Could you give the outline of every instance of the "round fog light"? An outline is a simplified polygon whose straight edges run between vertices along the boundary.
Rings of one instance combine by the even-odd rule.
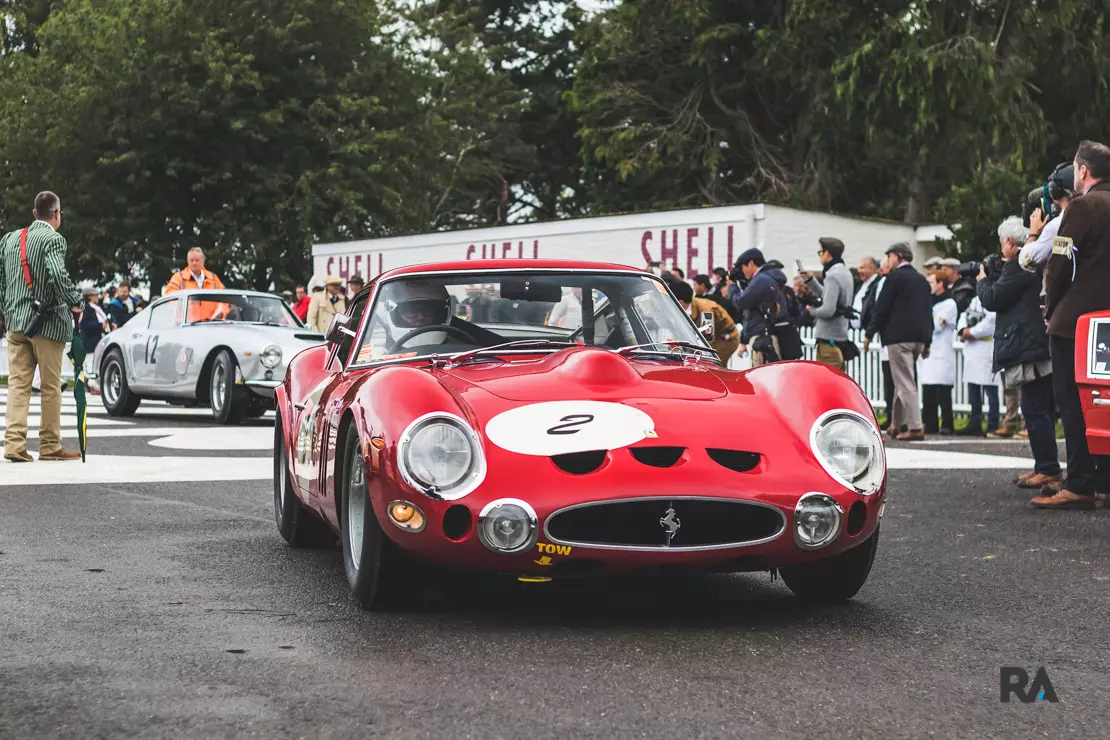
[[[831,543],[839,533],[844,516],[842,509],[833,497],[820,493],[810,493],[803,496],[796,506],[794,520],[794,536],[796,544],[803,549],[812,550],[821,548]]]
[[[480,512],[477,527],[479,538],[483,545],[492,551],[506,554],[519,552],[531,548],[537,539],[537,517],[535,512],[526,502],[516,499],[502,499],[488,503]]]
[[[387,510],[391,522],[399,528],[408,531],[416,533],[421,532],[425,526],[425,518],[422,511],[412,503],[402,500],[398,500],[391,503]]]

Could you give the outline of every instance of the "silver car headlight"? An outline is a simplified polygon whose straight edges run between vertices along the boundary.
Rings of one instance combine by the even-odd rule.
[[[282,363],[283,354],[282,350],[277,344],[270,344],[263,349],[259,354],[259,360],[264,367],[271,369],[278,367]]]
[[[459,499],[474,490],[484,478],[486,470],[484,458],[478,436],[465,421],[451,414],[436,413],[423,416],[412,423],[402,435],[398,448],[398,466],[405,481],[428,494],[446,500]]]
[[[822,466],[833,478],[861,494],[868,495],[877,491],[882,483],[886,468],[884,447],[878,431],[872,423],[859,413],[847,410],[835,410],[823,414],[815,423],[811,432],[811,449]]]
[[[839,534],[844,516],[842,508],[832,497],[822,493],[808,493],[801,497],[795,509],[794,524],[794,538],[799,547],[806,550],[816,550],[830,544]]]
[[[538,536],[538,526],[536,513],[528,503],[518,499],[501,499],[488,503],[479,514],[477,532],[480,540],[490,551],[506,554],[521,552],[533,548]]]

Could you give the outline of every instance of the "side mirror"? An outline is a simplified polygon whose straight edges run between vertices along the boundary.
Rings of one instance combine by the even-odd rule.
[[[356,333],[347,327],[351,319],[348,314],[342,313],[337,313],[333,318],[325,334],[325,339],[328,344],[339,344],[346,337],[354,338]]]

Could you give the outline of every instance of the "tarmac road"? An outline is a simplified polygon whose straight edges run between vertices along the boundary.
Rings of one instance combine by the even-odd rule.
[[[1089,512],[1036,512],[1009,482],[1013,470],[894,470],[876,567],[863,591],[847,606],[812,608],[765,574],[638,579],[527,585],[491,578],[451,577],[420,584],[420,604],[402,613],[372,614],[361,611],[348,596],[338,551],[291,551],[275,532],[269,480],[205,481],[207,450],[157,448],[140,436],[113,438],[113,454],[183,461],[196,480],[5,485],[13,465],[0,465],[0,738],[352,737],[507,738],[1110,737],[1110,544],[1110,508]],[[1000,666],[1046,667],[1060,703],[999,703]],[[204,421],[155,416],[135,420],[136,428],[176,426],[204,429]],[[224,450],[214,453],[263,465],[264,450]],[[968,447],[989,454],[1021,454],[1020,444]],[[54,465],[84,476],[80,463],[34,463],[38,470]],[[266,434],[264,422],[248,428],[244,438]]]

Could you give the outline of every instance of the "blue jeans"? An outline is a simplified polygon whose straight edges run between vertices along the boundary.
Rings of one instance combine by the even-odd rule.
[[[1061,471],[1056,440],[1054,389],[1054,374],[1041,377],[1020,387],[1020,403],[1029,437],[1029,443],[1035,461],[1034,471],[1039,474],[1053,476],[1059,475]]]
[[[988,430],[998,429],[1000,411],[998,385],[981,385],[968,383],[968,389],[969,404],[971,408],[969,418],[969,428],[976,429],[982,429],[982,406],[985,395],[988,408]]]

